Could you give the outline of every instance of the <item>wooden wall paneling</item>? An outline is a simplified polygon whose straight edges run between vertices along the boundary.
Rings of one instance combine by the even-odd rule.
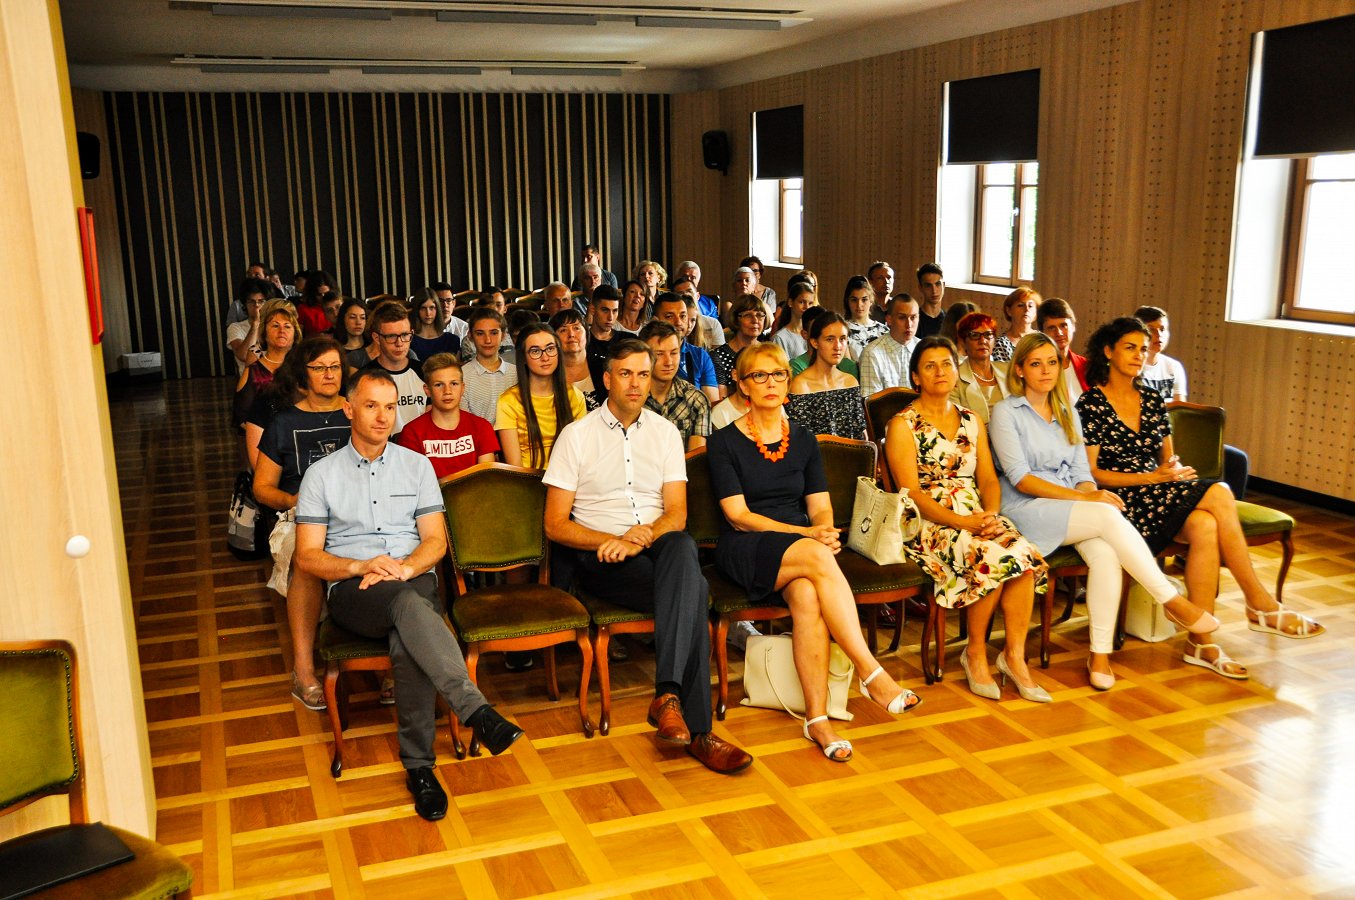
[[[14,371],[31,375],[7,399],[8,412],[23,428],[0,451],[0,497],[14,518],[0,540],[0,571],[4,572],[5,601],[0,603],[0,634],[9,640],[66,639],[75,645],[80,665],[79,691],[88,816],[146,835],[154,835],[154,801],[150,759],[112,446],[111,431],[100,353],[84,339],[87,317],[76,209],[85,203],[76,152],[74,117],[58,9],[44,0],[15,0],[0,5],[0,126],[15,139],[0,142],[0,195],[5,198],[6,214],[0,224],[0,260],[14,304],[34,310],[24,338],[13,342],[8,355]],[[0,819],[0,840],[66,822],[65,803],[57,800],[38,803]],[[78,533],[90,539],[89,554],[74,559],[65,552],[67,540]]]
[[[705,168],[701,139],[703,132],[724,128],[720,116],[720,93],[715,90],[673,96],[671,102],[671,158],[670,175],[673,188],[670,220],[674,264],[690,258],[702,266],[702,290],[707,293],[728,294],[730,272],[725,269],[721,236],[723,232],[722,197],[726,182],[739,177],[734,169],[727,174]],[[730,132],[731,145],[739,140],[738,136]]]

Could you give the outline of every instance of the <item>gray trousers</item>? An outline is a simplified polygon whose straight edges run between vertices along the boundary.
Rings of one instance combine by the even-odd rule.
[[[388,638],[396,689],[396,707],[401,761],[407,770],[434,765],[435,695],[440,693],[462,722],[488,702],[470,678],[458,643],[438,611],[436,578],[430,571],[407,582],[385,581],[359,590],[360,577],[335,583],[328,597],[329,613],[342,628],[367,638]]]
[[[578,576],[583,587],[605,601],[641,612],[652,613],[655,619],[656,683],[678,683],[685,724],[693,735],[710,732],[712,723],[710,671],[709,588],[700,568],[695,541],[684,531],[666,533],[642,552],[619,563],[600,563],[595,553],[578,551]]]

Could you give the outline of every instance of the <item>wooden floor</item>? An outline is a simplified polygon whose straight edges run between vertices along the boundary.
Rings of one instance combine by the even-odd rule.
[[[224,549],[224,516],[237,464],[224,379],[139,388],[112,403],[158,810],[158,837],[193,866],[197,896],[475,897],[571,896],[700,897],[1202,897],[1355,896],[1355,520],[1275,501],[1301,522],[1285,599],[1323,618],[1329,635],[1295,642],[1246,631],[1235,585],[1224,579],[1222,641],[1254,673],[1251,682],[1231,682],[1179,662],[1180,638],[1158,645],[1131,640],[1114,659],[1121,681],[1106,695],[1086,687],[1086,623],[1076,617],[1057,631],[1054,664],[1036,677],[1055,695],[1051,706],[1024,703],[1009,688],[1000,705],[968,694],[953,668],[943,683],[924,688],[917,663],[918,626],[910,622],[903,649],[884,663],[926,698],[921,711],[893,720],[853,695],[854,721],[840,731],[855,743],[856,758],[846,766],[823,759],[786,715],[735,705],[717,731],[755,753],[755,767],[737,777],[718,777],[674,749],[657,749],[642,719],[652,684],[652,654],[632,643],[632,662],[617,666],[613,734],[586,740],[577,731],[567,688],[558,704],[546,700],[540,671],[509,674],[492,655],[482,668],[482,688],[528,731],[508,755],[455,762],[445,729],[437,739],[441,775],[455,796],[446,820],[432,825],[414,815],[398,763],[392,710],[378,706],[373,688],[356,694],[346,770],[337,782],[330,774],[327,720],[293,702],[288,694],[287,627],[280,599],[264,588],[265,566],[238,562]],[[1264,579],[1274,579],[1277,552],[1258,547],[1253,555]],[[562,683],[577,672],[577,652],[562,655]]]

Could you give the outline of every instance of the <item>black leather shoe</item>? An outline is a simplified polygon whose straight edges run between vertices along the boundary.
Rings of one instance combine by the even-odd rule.
[[[436,778],[433,766],[407,770],[407,787],[414,799],[414,806],[418,815],[428,821],[436,821],[445,817],[448,807],[448,796]]]
[[[481,744],[496,756],[507,750],[516,740],[523,736],[523,730],[501,716],[490,706],[486,705],[474,714],[467,722],[475,729]]]

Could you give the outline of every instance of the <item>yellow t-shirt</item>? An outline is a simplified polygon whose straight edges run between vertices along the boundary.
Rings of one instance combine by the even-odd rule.
[[[531,455],[525,411],[517,385],[504,391],[499,397],[495,427],[497,431],[516,430],[523,466],[533,466]],[[532,396],[532,403],[541,433],[544,456],[535,466],[543,469],[547,465],[558,430],[555,413],[554,398],[549,396]],[[580,391],[570,386],[569,391],[569,403],[575,421],[582,419],[587,412],[586,404]]]

